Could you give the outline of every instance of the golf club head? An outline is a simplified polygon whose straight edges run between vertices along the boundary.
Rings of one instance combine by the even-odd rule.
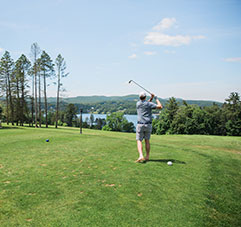
[[[130,79],[128,83],[131,83],[133,81],[131,80]]]

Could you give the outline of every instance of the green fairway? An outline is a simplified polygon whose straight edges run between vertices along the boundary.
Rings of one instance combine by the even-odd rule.
[[[138,156],[136,147],[135,134],[89,130],[84,130],[81,136],[78,129],[70,128],[49,129],[41,128],[37,129],[25,127],[9,128],[0,129],[0,226],[183,226],[241,226],[241,137],[233,137],[170,135],[161,136],[153,135],[151,139],[151,156],[149,162],[141,164],[134,163]],[[168,160],[173,161],[173,166],[166,165]]]

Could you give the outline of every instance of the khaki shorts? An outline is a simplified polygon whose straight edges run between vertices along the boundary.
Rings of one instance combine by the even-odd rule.
[[[136,140],[138,140],[142,141],[144,139],[150,140],[150,138],[152,130],[152,124],[137,124],[136,129]]]

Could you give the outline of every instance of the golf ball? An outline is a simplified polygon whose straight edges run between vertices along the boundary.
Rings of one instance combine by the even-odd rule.
[[[49,139],[46,139],[46,142],[49,142]]]
[[[173,163],[170,161],[169,161],[166,163],[170,166],[172,166]]]

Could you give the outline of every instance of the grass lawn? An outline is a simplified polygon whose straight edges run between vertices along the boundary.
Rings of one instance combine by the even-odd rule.
[[[0,226],[176,226],[241,226],[241,137],[193,136],[178,135],[152,136],[151,141],[151,158],[149,162],[141,164],[134,163],[137,157],[135,134],[86,130],[80,135],[78,129],[71,128],[47,129],[43,128],[39,129],[24,127],[8,127],[0,130]],[[173,166],[166,165],[168,160],[173,160]],[[51,142],[46,142],[47,138]]]

